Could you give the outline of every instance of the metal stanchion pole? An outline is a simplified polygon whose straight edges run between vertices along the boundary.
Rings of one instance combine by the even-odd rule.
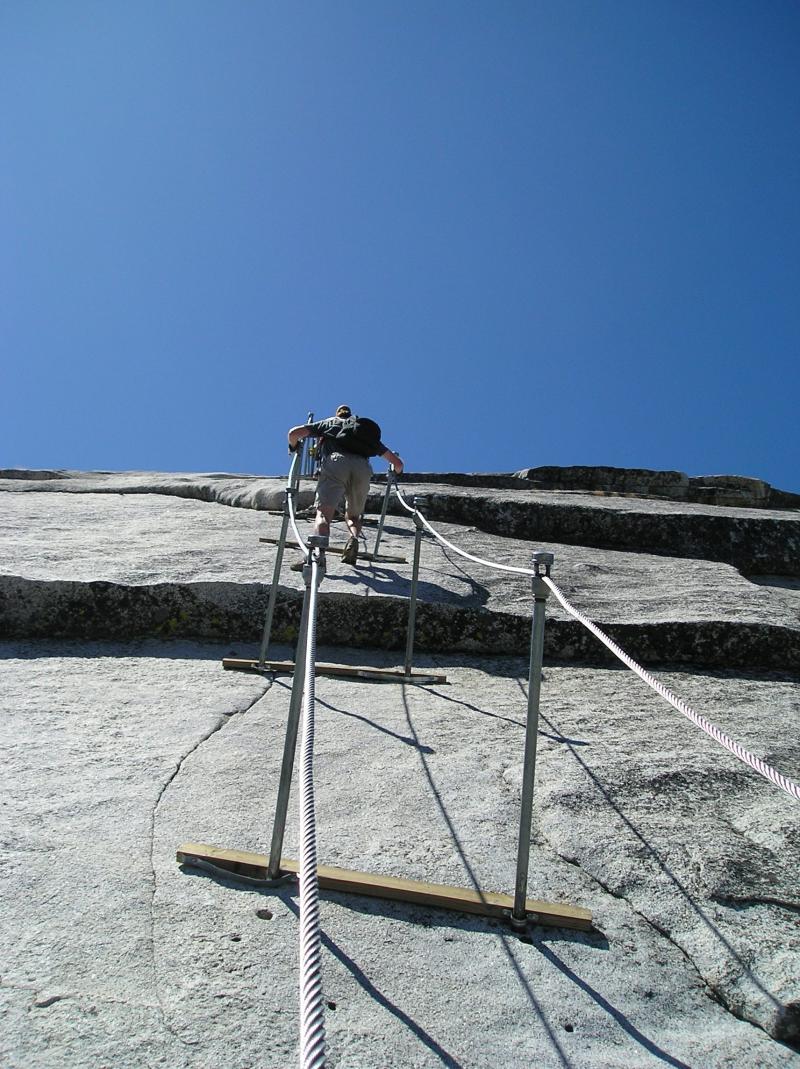
[[[328,545],[328,536],[313,535],[309,539],[310,549],[308,559],[303,569],[305,588],[297,647],[295,653],[295,665],[276,807],[269,857],[267,877],[275,880],[279,874],[281,857],[299,724],[302,697],[305,678],[305,663],[312,571],[310,556],[315,549],[322,549]],[[322,576],[318,567],[321,582]]]
[[[264,669],[271,635],[271,630],[277,596],[278,584],[283,558],[290,517],[290,498],[297,492],[298,473],[301,463],[299,454],[295,453],[290,470],[288,484],[285,491],[283,519],[277,547],[272,579],[266,612],[258,663],[260,668]]]
[[[382,506],[373,552],[373,559],[377,558],[387,512],[389,500],[393,486],[394,480],[394,469],[390,466],[387,476],[386,485]]]
[[[527,720],[524,759],[520,821],[514,905],[511,914],[511,925],[518,930],[524,930],[526,926],[526,901],[530,848],[535,771],[545,622],[545,604],[548,594],[548,589],[542,578],[541,568],[548,577],[555,556],[550,552],[536,552],[533,557],[535,574],[531,581],[534,600],[529,668]]]
[[[310,441],[307,437],[306,439],[301,440],[303,462],[301,467],[301,471],[304,476],[311,476],[313,473],[313,462],[311,454]],[[307,425],[313,422],[314,416],[313,412],[308,412],[306,423]]]
[[[419,515],[415,512],[413,517],[415,524],[415,539],[411,587],[409,605],[407,637],[404,666],[405,676],[410,676],[415,633],[415,626],[417,595],[422,534],[423,530],[423,525]],[[422,502],[421,498],[415,497],[413,502],[415,511]]]
[[[288,496],[295,493],[295,488],[287,488],[286,493],[287,500],[284,509],[284,514],[276,552],[272,579],[266,612],[261,645],[259,655],[259,667],[264,669],[270,641],[272,625],[280,575],[289,523]]]

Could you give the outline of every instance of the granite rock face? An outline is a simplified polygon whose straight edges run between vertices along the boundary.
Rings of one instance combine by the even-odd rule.
[[[800,495],[779,490],[762,480],[750,477],[727,475],[713,475],[690,477],[681,472],[607,467],[566,467],[545,466],[525,469],[516,473],[518,477],[534,482],[538,487],[556,490],[571,490],[621,493],[722,506],[765,508],[800,508]]]
[[[0,664],[6,792],[0,836],[8,892],[4,893],[1,1063],[10,1067],[283,1066],[297,1059],[295,892],[254,887],[177,868],[174,849],[185,839],[266,852],[286,722],[288,679],[221,671],[223,655],[256,655],[275,555],[284,481],[229,474],[76,473],[51,471],[0,478]],[[585,934],[533,927],[524,942],[494,923],[347,895],[325,895],[322,905],[329,1064],[632,1068],[648,1065],[800,1067],[799,804],[719,746],[626,670],[550,596],[548,604],[529,894],[592,909],[596,930]],[[797,510],[709,505],[674,498],[498,486],[403,482],[444,537],[476,558],[527,569],[533,548],[555,552],[553,577],[569,599],[716,726],[790,777],[800,780],[800,591]],[[414,663],[447,673],[447,685],[428,687],[322,678],[318,682],[317,792],[321,861],[366,871],[513,892],[525,721],[531,580],[468,561],[428,537],[423,540]],[[320,658],[345,663],[397,666],[405,648],[414,524],[394,501],[380,551],[407,560],[343,565],[332,552],[319,594]],[[271,653],[288,658],[297,635],[304,580],[287,566],[298,554],[289,548],[280,578]],[[285,853],[297,857],[297,824],[291,810]],[[314,487],[305,482],[299,507],[311,503]],[[378,483],[369,502],[378,512],[384,488]]]

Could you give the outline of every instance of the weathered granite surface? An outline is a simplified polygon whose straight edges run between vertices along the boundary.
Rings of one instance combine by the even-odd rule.
[[[709,505],[775,509],[800,508],[800,495],[777,489],[761,479],[731,475],[710,475],[691,477],[682,472],[595,466],[541,466],[519,470],[514,473],[410,473],[407,480],[419,483],[438,483],[456,486],[477,486],[511,489],[528,487],[547,490],[588,492],[695,502]]]
[[[428,486],[422,491],[426,501],[426,513],[433,519],[478,527],[485,532],[520,539],[609,548],[722,561],[750,574],[800,575],[800,514],[795,510],[755,510],[703,506],[698,504],[617,497],[592,498],[583,495],[527,491],[509,496],[501,491],[464,489],[433,492]],[[402,489],[408,498],[415,493],[414,485]],[[401,510],[395,502],[394,511]]]
[[[529,888],[534,896],[592,909],[595,933],[533,927],[524,941],[496,922],[333,893],[322,895],[323,976],[329,1065],[338,1066],[614,1069],[669,1065],[696,1069],[800,1067],[797,1040],[797,823],[792,801],[740,766],[624,671],[549,665],[545,674]],[[288,682],[220,670],[221,647],[149,642],[128,644],[14,643],[0,647],[5,804],[0,813],[4,881],[1,1063],[11,1069],[173,1066],[279,1069],[296,1061],[297,1041],[297,889],[267,889],[178,867],[174,850],[186,839],[263,851],[269,839],[288,699]],[[447,670],[447,686],[407,687],[322,677],[317,684],[316,794],[321,861],[369,871],[494,890],[513,889],[525,710],[525,660],[425,659],[424,666]],[[673,673],[663,678],[748,742],[797,767],[797,687],[787,681]],[[297,815],[291,804],[284,853],[297,855]],[[322,647],[321,659],[349,660],[347,650]]]
[[[569,467],[542,466],[518,471],[516,475],[547,489],[569,489],[632,494],[714,505],[757,508],[800,508],[800,495],[776,489],[762,479],[732,475],[710,475],[690,477],[681,472],[592,466],[575,466]]]
[[[750,574],[800,576],[800,509],[749,509],[610,495],[598,497],[591,493],[521,490],[514,493],[470,486],[440,487],[434,492],[427,483],[416,484],[404,478],[400,487],[409,500],[417,493],[425,494],[427,514],[432,519],[477,527],[487,533],[530,540],[619,549],[722,561]],[[151,493],[191,498],[247,508],[281,509],[284,480],[223,474],[181,475],[157,473],[65,473],[56,480],[0,478],[0,492]],[[311,503],[313,496],[313,480],[302,480],[298,508]],[[370,500],[370,507],[378,511],[384,490],[380,486]],[[402,514],[403,508],[393,500],[391,510]]]
[[[282,1067],[297,1059],[297,908],[294,890],[271,891],[178,869],[173,851],[186,838],[266,851],[288,704],[288,680],[221,671],[222,655],[255,655],[275,551],[258,539],[277,535],[282,483],[243,476],[64,473],[64,479],[8,479],[0,487],[0,742],[6,771],[0,833],[3,878],[0,1064],[11,1069],[176,1066]],[[800,1066],[800,840],[797,803],[718,746],[624,669],[604,664],[597,642],[549,599],[530,894],[591,907],[597,931],[589,935],[535,927],[524,942],[496,924],[333,893],[322,901],[329,1062],[333,1067],[482,1066],[602,1068]],[[319,679],[316,777],[321,861],[373,871],[503,891],[513,889],[526,693],[526,659],[531,601],[528,579],[476,566],[426,540],[421,577],[416,664],[446,670],[449,684],[434,688]],[[658,516],[723,522],[730,536],[745,518],[751,555],[794,535],[793,514],[530,490],[503,493],[468,487],[437,489],[441,507],[479,516],[480,522],[435,521],[447,538],[475,555],[526,567],[533,547],[555,551],[554,578],[575,604],[650,664],[667,685],[739,742],[796,780],[800,778],[800,583],[794,573],[744,574],[693,533],[697,556],[569,541],[614,517],[617,535]],[[397,665],[403,650],[411,564],[345,567],[331,553],[320,606],[320,659]],[[296,635],[302,578],[284,569],[276,620],[278,639]],[[540,543],[541,527],[492,536],[509,503],[548,517],[561,537]],[[392,514],[381,546],[411,560],[411,523]],[[290,810],[286,854],[297,854],[295,807]],[[181,634],[215,640],[203,647],[174,639]],[[598,513],[586,529],[580,510]]]
[[[133,636],[186,637],[255,641],[260,635],[276,549],[260,537],[278,537],[281,518],[267,513],[157,494],[37,493],[0,495],[0,549],[6,575],[0,577],[0,637],[124,638]],[[728,564],[537,541],[536,547],[555,551],[554,577],[565,594],[636,656],[647,662],[788,670],[800,667],[800,582],[767,576],[754,583]],[[423,547],[416,640],[418,649],[523,654],[529,643],[531,596],[528,578],[470,564],[428,537]],[[331,553],[320,608],[320,641],[404,649],[411,564],[380,563],[348,568]],[[548,606],[547,653],[558,658],[608,662],[611,655],[551,597]],[[438,523],[444,536],[475,556],[527,568],[532,546],[523,540],[490,536],[474,528]],[[285,559],[275,620],[276,638],[292,640],[299,622],[302,577],[288,569],[291,553]],[[406,515],[390,518],[381,544],[385,553],[412,559],[413,525]]]

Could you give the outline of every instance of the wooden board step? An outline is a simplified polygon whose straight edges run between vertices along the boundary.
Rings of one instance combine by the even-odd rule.
[[[377,875],[320,864],[317,869],[320,888],[401,901],[438,908],[498,918],[507,919],[513,906],[513,897],[507,894],[456,887],[394,877]],[[269,862],[268,855],[222,848],[200,843],[187,842],[179,846],[176,855],[178,863],[190,865],[197,860],[206,862],[233,873],[256,879],[266,879]],[[526,899],[525,907],[529,923],[584,930],[592,928],[592,911],[577,906]],[[280,873],[297,874],[298,862],[281,857]]]
[[[403,682],[434,684],[447,684],[447,675],[439,673],[416,671],[406,674],[403,670],[362,666],[352,666],[321,662],[315,664],[315,674],[389,682]],[[233,670],[270,672],[276,674],[294,674],[295,663],[291,661],[276,661],[268,660],[262,665],[256,659],[223,658],[223,668]]]
[[[379,561],[391,563],[408,563],[407,558],[398,556],[379,554],[377,556],[369,552],[359,551],[358,558],[359,561]],[[305,550],[306,547],[293,540],[286,540],[285,544],[287,548]],[[344,551],[344,546],[328,546],[325,551],[329,553],[337,554],[341,555]],[[279,539],[270,537],[260,537],[259,542],[275,545],[279,545]]]

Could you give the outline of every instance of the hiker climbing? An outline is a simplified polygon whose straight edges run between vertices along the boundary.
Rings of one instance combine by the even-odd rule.
[[[333,417],[293,427],[288,432],[289,451],[294,452],[305,437],[317,437],[320,465],[315,505],[317,509],[314,527],[315,534],[328,536],[335,511],[345,498],[345,520],[350,534],[342,554],[342,562],[355,565],[358,555],[358,541],[372,473],[368,458],[379,456],[388,461],[397,474],[403,470],[403,460],[381,441],[381,428],[373,420],[353,414],[349,406],[340,404]],[[292,566],[294,570],[302,569],[302,562]]]

